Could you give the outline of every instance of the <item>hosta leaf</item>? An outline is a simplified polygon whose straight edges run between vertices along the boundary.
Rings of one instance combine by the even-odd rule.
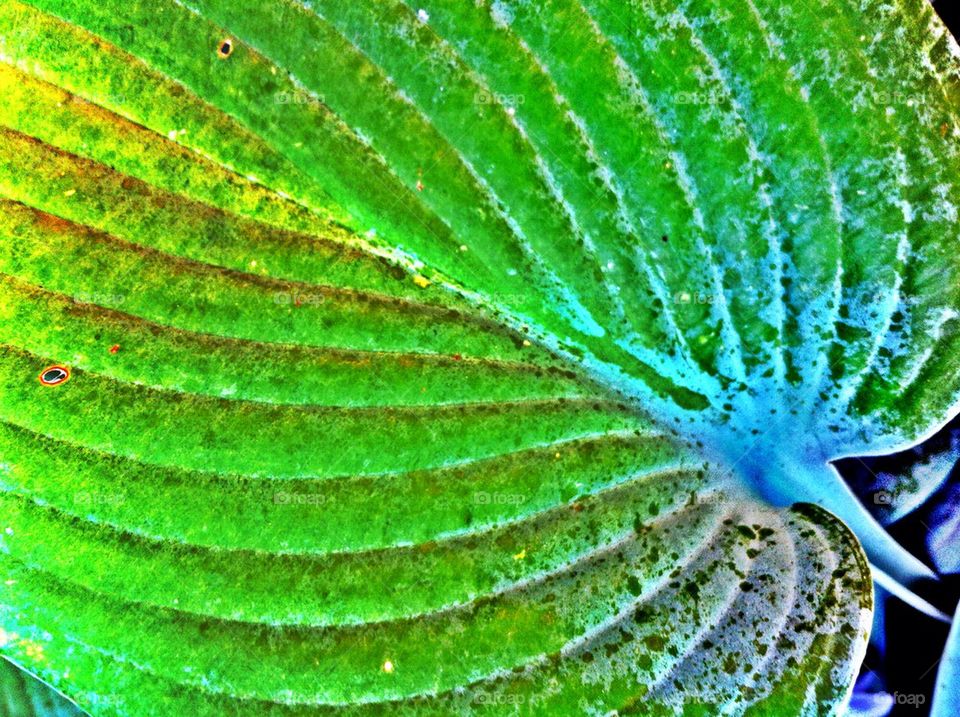
[[[926,527],[926,548],[937,571],[946,574],[954,574],[960,572],[960,529],[957,519],[958,513],[957,508],[960,497],[960,489],[958,489],[956,469],[960,456],[954,454],[947,481],[931,498],[925,506],[921,519]],[[954,429],[954,433],[960,433],[960,429]]]
[[[960,621],[955,620],[951,629],[937,675],[935,696],[931,709],[931,717],[947,717],[956,713],[960,706],[960,691],[958,691],[958,664],[960,660]]]
[[[906,451],[886,456],[847,459],[841,462],[840,471],[845,475],[855,491],[881,523],[888,525],[897,521],[921,507],[943,488],[960,457],[960,430],[946,426],[943,432]]]
[[[0,443],[4,651],[98,715],[515,714],[838,714],[845,706],[867,638],[873,573],[893,590],[929,570],[893,543],[828,462],[902,447],[933,431],[957,405],[960,265],[955,249],[957,48],[922,0],[880,1],[634,0],[297,2],[8,0],[0,5],[0,344]],[[69,379],[51,387],[36,379],[54,365]]]
[[[933,507],[930,517],[931,522],[930,529],[927,539],[927,546],[933,561],[939,571],[943,573],[955,573],[960,572],[960,559],[957,554],[960,550],[960,526],[957,519],[957,504],[960,499],[960,492],[954,484],[946,490],[942,502]]]
[[[869,672],[858,679],[849,706],[849,717],[887,717],[890,713],[894,706],[894,697],[884,691],[874,672]]]

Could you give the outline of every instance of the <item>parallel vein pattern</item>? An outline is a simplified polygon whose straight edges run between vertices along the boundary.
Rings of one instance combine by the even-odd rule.
[[[837,714],[863,651],[872,599],[869,568],[853,533],[814,503],[832,490],[829,459],[917,440],[957,406],[960,264],[956,250],[958,51],[922,1],[608,0],[377,0],[190,0],[8,0],[0,5],[0,479],[0,644],[5,653],[50,681],[94,715],[518,715]],[[845,519],[883,570],[900,579],[917,567],[887,555],[863,508],[840,493],[827,507]],[[50,365],[69,369],[69,381],[46,387],[36,378]],[[792,508],[762,508],[743,487],[764,498]]]

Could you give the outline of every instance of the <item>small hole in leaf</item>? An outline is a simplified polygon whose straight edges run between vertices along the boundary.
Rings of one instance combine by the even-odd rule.
[[[232,54],[233,50],[233,41],[229,39],[225,39],[220,42],[218,49],[218,57],[222,59],[226,59]]]
[[[66,382],[70,377],[70,373],[68,367],[56,365],[47,368],[42,371],[39,376],[39,381],[46,386],[55,386]]]

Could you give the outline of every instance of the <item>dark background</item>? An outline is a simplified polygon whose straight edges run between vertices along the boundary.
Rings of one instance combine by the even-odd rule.
[[[956,37],[960,31],[960,3],[956,0],[934,0],[933,5],[937,11]]]
[[[871,648],[865,660],[864,671],[872,670],[882,677],[888,693],[906,695],[924,694],[926,698],[926,705],[901,704],[894,707],[891,717],[924,717],[929,714],[937,671],[948,632],[949,626],[928,618],[896,599],[890,599],[887,604],[885,627],[887,643],[885,656]],[[926,506],[902,519],[890,527],[890,532],[907,548],[930,564],[925,541],[930,507],[945,498],[948,487],[960,484],[960,466],[955,466],[945,488],[931,498]],[[960,575],[945,575],[937,582],[915,586],[916,591],[946,613],[952,615],[960,598]],[[956,38],[960,39],[960,0],[933,0],[933,6]],[[899,459],[905,465],[916,460],[916,454],[905,454],[877,459],[865,459],[867,463],[881,463],[868,468],[895,469]],[[949,435],[960,431],[960,416],[924,445],[942,446]],[[855,462],[845,462],[837,467],[846,475],[861,469]]]
[[[926,616],[895,598],[889,598],[887,602],[883,629],[886,636],[886,649],[883,655],[871,645],[860,674],[872,671],[880,676],[888,693],[906,696],[925,695],[924,705],[905,703],[894,706],[891,717],[927,717],[931,706],[937,672],[950,626]],[[960,463],[953,469],[943,488],[935,493],[922,507],[887,528],[894,538],[929,565],[933,565],[926,544],[932,509],[946,501],[951,489],[960,483]],[[905,473],[918,458],[918,451],[909,450],[892,456],[845,460],[837,463],[838,470],[854,485],[863,478],[862,472],[874,473]],[[924,582],[911,586],[915,592],[949,615],[953,614],[960,598],[960,575],[942,575],[938,581]],[[938,452],[960,433],[960,417],[957,417],[935,436],[924,443],[919,455]]]
[[[885,658],[881,659],[874,655],[868,655],[867,664],[876,661],[886,680],[888,691],[904,694],[923,693],[929,697],[924,709],[909,705],[896,705],[892,714],[896,717],[918,716],[928,713],[937,670],[931,666],[937,664],[947,636],[948,626],[924,617],[898,600],[891,600],[888,604],[886,617],[887,651]],[[948,614],[953,614],[960,597],[960,576],[944,576],[938,585],[919,586],[918,591]],[[909,516],[892,527],[891,532],[917,555],[925,556],[926,548],[924,542],[925,530],[923,510],[917,515]],[[960,36],[960,3],[955,0],[934,0],[933,6],[956,38]],[[941,434],[960,428],[960,420],[954,420]],[[960,481],[960,471],[955,467],[948,484]]]

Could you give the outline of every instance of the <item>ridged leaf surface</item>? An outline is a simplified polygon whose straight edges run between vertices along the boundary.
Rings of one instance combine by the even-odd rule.
[[[870,562],[904,583],[925,569],[897,550],[828,464],[833,458],[903,446],[929,433],[955,409],[959,384],[957,48],[922,0],[747,0],[353,1],[5,0],[0,5],[0,601],[3,651],[100,717],[162,715],[824,715],[841,713],[865,646],[872,602]],[[49,387],[36,379],[53,364],[70,369],[69,381]]]

